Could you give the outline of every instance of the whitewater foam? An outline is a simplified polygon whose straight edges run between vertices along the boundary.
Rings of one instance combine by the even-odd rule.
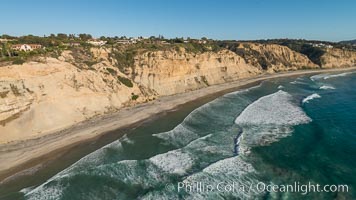
[[[323,90],[334,89],[336,89],[332,86],[324,85],[319,88],[319,89]]]
[[[277,126],[266,125],[262,126],[250,126],[246,128],[240,140],[239,147],[239,153],[242,155],[246,155],[250,154],[251,147],[260,146],[266,146],[278,141],[282,138],[286,137],[291,135],[293,131],[293,128],[289,126]]]
[[[226,94],[223,96],[228,96],[233,95],[245,93],[256,89],[261,87],[263,83],[262,81],[261,83],[255,86],[253,86],[249,88],[244,89],[232,92]]]
[[[127,136],[127,134],[124,134],[124,136],[120,138],[120,141],[128,144],[134,144],[134,141]]]
[[[39,186],[35,188],[27,188],[20,191],[25,194],[28,199],[59,199],[61,195],[61,193],[64,188],[57,184],[48,186],[50,183],[55,182],[64,178],[68,178],[74,175],[75,171],[81,171],[81,169],[88,170],[92,167],[96,167],[100,165],[104,164],[104,160],[107,149],[112,149],[121,150],[123,146],[120,139],[108,144],[101,148],[82,158],[70,166],[49,179],[45,182]],[[42,194],[44,195],[42,198]],[[48,197],[46,198],[46,194]],[[57,198],[50,198],[55,197]],[[52,194],[48,195],[47,194]]]
[[[355,71],[351,71],[353,72],[345,72],[337,74],[321,74],[315,75],[310,77],[311,80],[314,81],[322,79],[326,80],[332,78],[347,76],[347,75],[355,73]]]
[[[47,187],[44,185],[41,186],[36,188],[30,191],[27,191],[25,190],[21,192],[27,192],[25,196],[27,200],[44,200],[61,199],[61,196],[62,198],[64,188],[59,185]]]
[[[176,150],[170,151],[166,153],[157,155],[149,159],[153,164],[157,166],[164,171],[170,173],[182,175],[186,173],[186,171],[190,169],[193,165],[193,161],[189,154],[183,152],[179,149],[180,150]]]
[[[293,131],[293,126],[300,124],[309,123],[311,120],[302,109],[301,107],[292,102],[293,98],[289,93],[279,90],[279,91],[269,95],[260,98],[245,108],[235,120],[235,123],[243,129],[239,144],[239,154],[246,155],[250,154],[251,147],[258,146],[265,146],[270,144],[290,135]]]
[[[336,74],[328,75],[324,77],[323,76],[324,80],[332,78],[341,77],[346,76],[350,74],[354,73],[356,72],[343,72],[345,73]]]
[[[312,76],[309,78],[313,81],[314,81],[324,78],[324,77],[330,75],[328,74],[319,74],[317,75]]]
[[[192,131],[188,129],[183,125],[184,123],[183,121],[183,123],[176,126],[173,130],[152,135],[156,137],[165,140],[166,142],[171,144],[175,146],[181,146],[186,144],[200,137],[199,135]]]
[[[237,176],[248,173],[255,172],[255,170],[251,164],[246,162],[239,157],[240,156],[234,156],[236,157],[227,158],[214,163],[202,170],[203,172],[208,173],[214,175],[220,174],[224,174],[228,173],[229,174],[233,174]]]
[[[290,82],[292,84],[297,84],[306,85],[307,83],[297,80]]]
[[[215,186],[220,183],[224,183],[228,184],[230,183],[234,183],[238,186],[246,186],[256,184],[258,183],[258,179],[255,178],[256,171],[252,165],[244,160],[239,156],[235,156],[220,160],[206,167],[202,170],[187,177],[182,181],[187,184],[192,183],[199,183],[199,182]],[[231,198],[233,197],[237,199],[254,199],[261,194],[253,188],[248,188],[252,190],[238,190],[224,194],[224,193],[220,191],[203,192],[201,193],[197,192],[193,192],[189,193],[185,199],[221,199],[226,195]]]
[[[319,94],[315,93],[313,94],[312,94],[303,99],[302,101],[303,105],[305,103],[309,103],[309,101],[310,101],[317,98],[321,98],[321,96]]]
[[[306,123],[310,122],[311,120],[304,112],[300,107],[296,105],[291,102],[292,97],[289,93],[279,90],[278,92],[262,97],[251,104],[236,118],[235,123],[241,125],[259,125],[263,124],[286,125],[294,125]]]

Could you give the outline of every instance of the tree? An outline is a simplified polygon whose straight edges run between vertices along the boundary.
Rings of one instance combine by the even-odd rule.
[[[83,34],[79,34],[79,38],[82,40],[86,41],[87,40],[92,39],[92,36],[89,34],[81,33]]]
[[[2,46],[1,51],[2,57],[9,56],[7,57],[12,57],[12,54],[10,50],[10,45],[7,43],[3,43]]]
[[[68,37],[67,34],[62,33],[58,33],[57,36],[57,38],[61,40],[65,40],[69,38]]]
[[[182,43],[185,41],[183,40],[185,39],[181,38],[176,37],[173,41],[175,42],[173,43]]]
[[[16,39],[16,37],[4,34],[0,37],[3,39]]]
[[[69,39],[75,39],[76,38],[75,34],[69,34],[68,38],[69,36]]]
[[[164,38],[164,36],[163,35],[159,35],[158,39],[159,38],[161,40],[165,39]]]
[[[5,44],[2,44],[2,46],[0,50],[1,50],[1,58],[4,58],[5,56]]]

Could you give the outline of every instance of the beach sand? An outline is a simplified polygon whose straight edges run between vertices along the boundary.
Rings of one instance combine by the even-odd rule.
[[[283,77],[296,76],[308,74],[322,73],[355,70],[356,66],[352,68],[322,69],[318,70],[304,70],[271,74],[266,74],[251,78],[246,79],[242,79],[238,81],[211,86],[197,90],[170,96],[161,97],[154,101],[137,105],[133,107],[124,108],[115,113],[101,116],[82,122],[62,131],[52,133],[39,138],[35,138],[24,141],[18,141],[7,144],[0,145],[0,185],[17,176],[21,175],[25,169],[35,169],[50,156],[46,156],[57,152],[79,143],[90,140],[94,140],[98,137],[113,130],[124,128],[150,118],[160,113],[171,110],[185,103],[217,93],[226,91],[237,90],[243,86],[251,84],[257,84],[264,80]]]

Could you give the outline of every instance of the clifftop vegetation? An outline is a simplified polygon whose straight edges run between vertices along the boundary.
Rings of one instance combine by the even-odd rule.
[[[125,73],[125,69],[132,67],[134,62],[134,57],[139,54],[149,51],[179,51],[183,49],[188,53],[192,53],[196,54],[210,51],[216,52],[222,49],[228,49],[245,58],[251,56],[255,57],[262,68],[266,68],[268,64],[267,58],[271,57],[271,55],[259,56],[255,50],[246,48],[238,48],[240,44],[245,45],[247,43],[270,44],[276,44],[285,46],[295,51],[305,55],[314,63],[320,65],[322,64],[321,58],[325,53],[328,48],[336,48],[356,51],[355,45],[351,42],[342,42],[338,43],[321,41],[295,40],[289,39],[256,40],[254,41],[222,41],[210,40],[206,38],[199,39],[181,38],[165,39],[163,36],[146,38],[140,37],[136,38],[118,37],[102,37],[95,39],[89,34],[79,34],[77,35],[60,33],[42,37],[30,35],[18,37],[6,35],[2,35],[0,39],[0,66],[11,64],[20,64],[31,60],[40,61],[39,57],[53,57],[58,58],[64,50],[71,50],[75,61],[75,65],[82,68],[84,63],[89,67],[99,61],[94,58],[89,49],[94,46],[104,46],[111,49],[110,58],[116,60],[115,64],[121,72]],[[26,50],[15,49],[13,45],[22,45],[24,44],[33,44],[40,45],[41,48]]]
[[[3,66],[7,64],[20,64],[26,61],[32,60],[38,57],[53,57],[58,58],[63,50],[72,50],[74,54],[78,55],[79,52],[85,56],[74,56],[81,64],[85,58],[88,62],[94,62],[87,57],[90,56],[90,47],[99,46],[103,46],[113,49],[112,56],[113,58],[117,59],[119,70],[132,64],[134,55],[148,51],[169,50],[179,50],[183,47],[186,52],[199,53],[210,51],[218,51],[220,48],[215,41],[203,38],[202,40],[177,38],[171,39],[164,39],[163,36],[146,38],[138,37],[140,38],[114,37],[105,37],[103,36],[98,39],[94,39],[90,34],[81,34],[77,35],[71,34],[60,34],[41,37],[30,35],[18,37],[3,35],[0,38],[0,66]],[[15,49],[14,45],[23,45],[25,44],[33,44],[40,45],[42,48],[34,49]],[[99,43],[100,41],[104,43]]]

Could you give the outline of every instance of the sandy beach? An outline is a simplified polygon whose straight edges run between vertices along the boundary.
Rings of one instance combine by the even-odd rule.
[[[75,144],[88,140],[92,140],[110,131],[121,128],[127,127],[131,125],[150,118],[160,113],[171,110],[182,104],[220,92],[227,91],[236,90],[240,87],[250,84],[257,84],[261,81],[276,78],[309,74],[346,71],[355,70],[356,67],[351,68],[328,69],[296,71],[272,74],[266,74],[259,76],[219,85],[215,85],[197,90],[175,95],[161,97],[154,101],[130,107],[124,108],[115,113],[94,118],[80,123],[67,129],[49,134],[39,138],[35,138],[24,141],[18,141],[0,145],[0,183],[12,176],[26,169],[35,167],[35,164],[28,164],[35,159],[45,159],[45,156],[54,152]]]

